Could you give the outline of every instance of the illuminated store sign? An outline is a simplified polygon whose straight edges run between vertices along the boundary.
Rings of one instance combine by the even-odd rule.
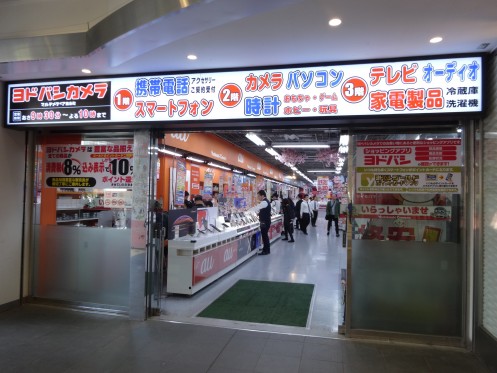
[[[156,74],[147,76],[71,81],[8,84],[8,111],[7,126],[30,126],[42,124],[65,124],[78,123],[93,124],[115,122],[149,122],[262,119],[329,118],[355,116],[465,113],[482,111],[482,93],[483,69],[481,57],[464,57],[405,61],[256,70],[165,75]]]

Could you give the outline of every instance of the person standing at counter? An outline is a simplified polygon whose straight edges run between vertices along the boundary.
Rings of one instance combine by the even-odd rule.
[[[269,230],[271,223],[271,205],[269,201],[266,196],[266,192],[264,190],[260,190],[257,194],[257,198],[259,202],[256,206],[253,207],[249,210],[258,213],[263,246],[258,255],[270,255],[270,249]]]
[[[274,214],[280,214],[281,209],[281,205],[278,194],[276,191],[271,197],[271,209]]]

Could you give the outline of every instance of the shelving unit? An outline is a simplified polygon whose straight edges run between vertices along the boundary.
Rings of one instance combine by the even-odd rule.
[[[80,224],[90,226],[95,225],[98,220],[98,212],[108,209],[102,208],[90,208],[92,209],[85,208],[85,200],[82,198],[84,191],[72,190],[57,190],[56,209],[56,224]]]

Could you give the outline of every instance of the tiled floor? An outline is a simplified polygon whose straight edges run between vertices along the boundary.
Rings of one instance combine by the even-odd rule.
[[[39,373],[113,372],[120,373],[132,372],[221,373],[257,372],[263,373],[346,372],[406,372],[469,373],[488,372],[475,355],[461,350],[414,345],[370,342],[303,336],[164,322],[157,319],[145,322],[129,321],[126,317],[82,312],[37,305],[27,305],[0,314],[0,373],[34,372]]]
[[[145,322],[129,321],[127,317],[84,312],[37,305],[27,305],[0,314],[0,372],[72,373],[81,372],[169,372],[188,373],[192,372],[225,373],[252,372],[288,373],[321,372],[407,372],[468,373],[487,372],[483,364],[474,354],[458,349],[384,342],[368,342],[341,338],[336,329],[343,319],[342,288],[340,281],[340,270],[345,267],[347,257],[340,238],[326,235],[325,220],[320,220],[316,228],[310,227],[308,237],[297,231],[295,244],[279,240],[272,245],[271,255],[255,257],[220,280],[191,297],[169,296],[163,300],[163,315]],[[308,326],[303,329],[197,318],[197,314],[240,278],[311,283],[316,285]]]
[[[162,320],[178,321],[211,326],[237,327],[241,328],[329,337],[337,337],[338,325],[343,323],[343,287],[341,283],[341,269],[346,269],[346,250],[342,244],[342,236],[338,237],[334,234],[326,235],[326,222],[322,211],[315,227],[308,226],[308,236],[299,231],[294,233],[296,243],[289,243],[280,239],[272,243],[270,256],[255,256],[222,278],[191,297],[173,295],[169,294],[162,302]],[[235,283],[239,279],[244,279],[308,283],[315,284],[315,290],[307,328],[295,328],[207,319],[194,317]]]

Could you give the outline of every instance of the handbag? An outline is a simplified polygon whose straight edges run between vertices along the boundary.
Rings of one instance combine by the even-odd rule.
[[[331,220],[331,215],[327,214],[326,213],[325,219],[327,220]]]

